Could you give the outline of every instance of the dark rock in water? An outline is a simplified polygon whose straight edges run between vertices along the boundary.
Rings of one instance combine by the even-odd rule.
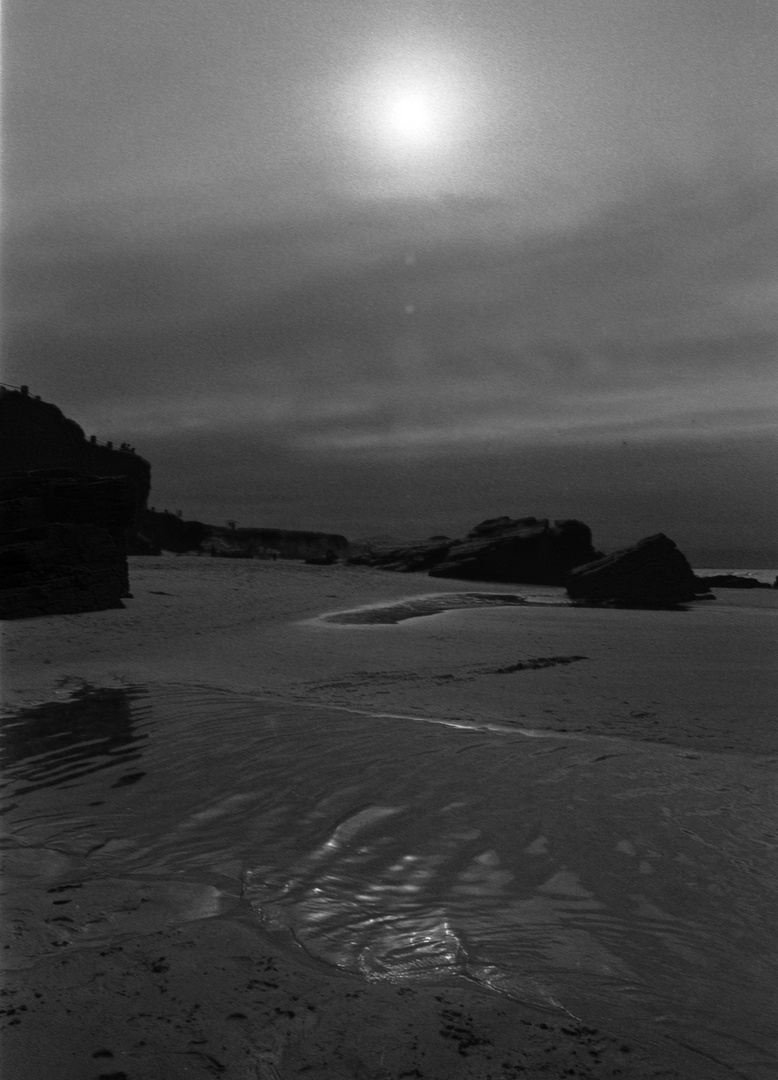
[[[97,477],[78,475],[68,470],[41,470],[0,476],[0,617],[7,619],[47,614],[74,613],[121,606],[121,598],[130,595],[126,551],[128,538],[135,533],[137,491],[128,477]]]
[[[552,523],[545,519],[530,518],[512,519],[504,517],[486,521],[475,527],[464,540],[453,542],[442,559],[430,571],[431,576],[475,580],[535,584],[562,584],[571,568],[600,557],[591,542],[591,532],[588,526],[576,520],[558,520]]]
[[[697,598],[701,588],[688,561],[669,538],[660,533],[641,540],[635,545],[576,568],[569,573],[566,583],[568,595],[574,599],[596,604],[627,607],[656,608],[674,607]]]
[[[707,589],[714,588],[743,588],[747,589],[760,588],[771,588],[770,584],[747,575],[729,574],[721,575],[709,575],[697,577],[698,582]]]

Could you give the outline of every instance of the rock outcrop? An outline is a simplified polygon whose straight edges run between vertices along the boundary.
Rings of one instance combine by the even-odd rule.
[[[136,487],[127,477],[102,478],[77,475],[67,470],[44,470],[0,476],[0,618],[9,619],[40,615],[76,613],[122,606],[121,599],[129,594],[126,548],[128,534],[133,533],[136,517]]]
[[[0,387],[0,469],[4,474],[43,470],[66,469],[79,474],[96,477],[125,477],[131,481],[134,489],[135,522],[128,527],[137,529],[149,494],[151,478],[151,465],[126,444],[116,447],[111,443],[100,444],[94,436],[87,438],[82,428],[74,421],[66,417],[58,407],[30,395],[26,387],[11,389]]]
[[[448,539],[431,538],[431,539],[403,545],[396,542],[361,542],[348,558],[348,562],[353,565],[365,565],[398,572],[418,572],[429,570],[445,558],[453,545],[460,542]]]
[[[561,585],[570,569],[598,557],[600,553],[592,547],[590,527],[577,520],[558,520],[550,523],[548,519],[527,518],[513,519],[504,517],[485,521],[472,530],[464,540],[452,545],[444,559],[430,570],[430,576],[513,583]]]
[[[429,571],[430,576],[509,583],[542,584],[562,584],[570,568],[600,557],[592,545],[590,529],[583,523],[573,520],[550,521],[533,517],[515,519],[501,517],[481,522],[464,539],[452,540],[438,535],[420,543],[403,546],[376,547],[358,554],[350,561],[403,572]]]
[[[702,589],[687,559],[667,536],[660,533],[644,539],[632,546],[571,570],[566,581],[567,594],[573,599],[585,603],[612,606],[649,608],[672,608],[697,598]]]

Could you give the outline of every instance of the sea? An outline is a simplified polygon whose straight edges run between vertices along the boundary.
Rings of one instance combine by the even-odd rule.
[[[776,989],[778,985],[778,805],[775,754],[708,751],[622,738],[545,731],[278,702],[204,686],[83,687],[6,719],[2,732],[5,917],[15,929],[4,966],[26,968],[47,957],[240,910],[281,949],[369,980],[442,984],[466,980],[496,994],[607,1029],[668,1038],[755,1080],[778,1076]]]

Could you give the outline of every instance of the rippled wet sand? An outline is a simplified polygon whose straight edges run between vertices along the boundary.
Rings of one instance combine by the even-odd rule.
[[[271,705],[251,697],[201,688],[141,688],[90,692],[24,713],[4,729],[5,914],[13,932],[5,956],[12,966],[196,920],[242,911],[286,948],[302,947],[314,962],[390,982],[475,981],[490,990],[591,1022],[658,1030],[738,1067],[765,1070],[774,1054],[772,1008],[778,972],[774,895],[776,889],[774,763],[768,756],[710,753],[611,738],[542,733],[533,738],[509,725],[467,726],[325,708]]]

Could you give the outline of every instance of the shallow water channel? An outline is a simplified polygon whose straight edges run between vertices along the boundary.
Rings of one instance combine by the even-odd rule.
[[[766,1075],[774,1056],[778,945],[774,760],[753,755],[716,754],[619,739],[530,733],[504,726],[489,729],[323,708],[273,704],[208,688],[140,688],[90,691],[26,711],[3,725],[4,912],[15,933],[5,964],[27,967],[41,957],[248,907],[263,932],[319,961],[377,979],[443,981],[466,977],[504,994],[612,1027],[652,1028],[751,1075]]]

